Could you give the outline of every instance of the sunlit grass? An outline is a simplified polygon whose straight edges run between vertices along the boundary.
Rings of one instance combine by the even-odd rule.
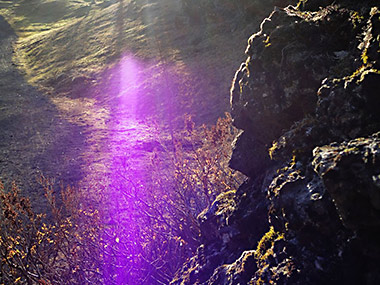
[[[41,32],[52,30],[63,26],[72,20],[72,18],[85,15],[86,11],[90,9],[90,7],[87,1],[80,1],[60,0],[56,1],[46,0],[41,0],[19,1],[0,1],[1,7],[0,12],[11,25],[20,37],[26,37],[35,35]]]
[[[15,61],[22,63],[30,82],[35,83],[52,80],[63,73],[69,73],[75,69],[78,73],[98,72],[104,65],[108,58],[115,56],[121,47],[117,47],[118,43],[123,36],[118,29],[129,29],[117,21],[124,21],[125,15],[119,15],[122,11],[119,3],[111,2],[107,8],[103,4],[107,1],[90,3],[90,1],[38,1],[34,0],[27,3],[22,1],[12,2],[6,2],[7,7],[2,8],[0,12],[11,25],[19,37],[16,47]],[[130,22],[131,29],[130,34],[135,35],[140,26]],[[144,36],[137,34],[135,41],[140,42]]]
[[[231,35],[218,32],[217,25],[194,26],[188,25],[184,22],[180,25],[174,26],[177,18],[184,20],[176,0],[150,1],[89,1],[60,0],[54,1],[39,0],[23,1],[17,0],[12,2],[0,1],[0,14],[4,16],[14,29],[19,37],[16,47],[15,59],[25,71],[29,82],[35,84],[55,83],[62,73],[71,78],[75,78],[78,74],[90,77],[101,72],[111,64],[117,61],[124,52],[133,53],[137,58],[170,61],[181,61],[191,65],[195,62],[203,70],[208,69],[213,70],[214,74],[233,77],[234,68],[230,67],[232,62],[239,62],[237,54],[228,51],[236,48],[236,44],[230,40]],[[226,79],[223,84],[227,93],[229,83]],[[217,59],[223,54],[224,64]],[[242,41],[242,50],[246,42]],[[225,71],[231,74],[225,75]]]

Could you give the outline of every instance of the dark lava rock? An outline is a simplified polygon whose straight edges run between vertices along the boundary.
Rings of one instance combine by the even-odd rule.
[[[259,31],[248,40],[247,59],[236,73],[231,90],[232,115],[236,126],[243,130],[236,143],[231,162],[232,167],[245,173],[249,178],[237,191],[223,194],[199,216],[202,228],[202,245],[195,256],[178,272],[172,284],[380,284],[380,167],[379,160],[380,138],[380,69],[379,65],[380,29],[380,11],[377,1],[336,1],[310,0],[282,9],[276,8],[262,23]]]
[[[359,138],[348,142],[344,142],[338,145],[334,144],[315,148],[313,165],[316,171],[322,179],[327,190],[332,197],[338,213],[345,227],[354,230],[368,229],[369,230],[377,230],[380,226],[380,133],[376,133],[371,138]]]

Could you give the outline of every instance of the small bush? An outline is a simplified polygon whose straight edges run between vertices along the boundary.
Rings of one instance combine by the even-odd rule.
[[[62,189],[62,207],[57,207],[51,184],[47,179],[41,178],[50,207],[52,219],[48,221],[45,214],[35,214],[32,210],[29,200],[21,196],[19,190],[15,184],[7,192],[0,184],[0,218],[2,222],[1,227],[0,244],[1,264],[0,262],[1,282],[7,284],[25,283],[30,284],[72,284],[85,283],[90,280],[94,284],[101,283],[102,278],[100,271],[102,260],[98,258],[101,254],[99,250],[101,246],[98,236],[102,231],[98,210],[92,209],[80,210],[74,202],[81,197],[71,188]]]
[[[195,128],[191,118],[187,118],[184,132],[173,134],[170,144],[161,143],[160,148],[153,153],[149,171],[151,177],[145,181],[140,181],[126,168],[120,175],[120,183],[93,190],[93,196],[83,190],[70,187],[61,190],[59,200],[54,193],[53,182],[41,176],[40,182],[43,186],[50,209],[45,213],[38,214],[34,212],[28,199],[21,196],[19,190],[14,183],[8,190],[0,183],[0,217],[1,221],[0,250],[0,284],[146,284],[169,283],[175,273],[199,245],[200,226],[196,217],[204,208],[209,206],[219,193],[237,189],[242,177],[228,168],[227,164],[231,151],[231,143],[237,132],[231,125],[231,118],[228,114],[225,119],[219,119],[215,126]]]

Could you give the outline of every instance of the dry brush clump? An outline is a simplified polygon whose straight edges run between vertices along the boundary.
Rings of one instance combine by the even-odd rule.
[[[82,190],[69,187],[60,191],[60,198],[57,199],[51,182],[42,176],[41,180],[50,209],[47,213],[39,214],[34,213],[28,199],[21,196],[18,188],[14,184],[9,190],[0,185],[0,214],[1,218],[0,255],[0,284],[166,284],[170,282],[175,273],[192,254],[199,245],[200,228],[197,216],[204,208],[208,207],[219,193],[237,188],[242,178],[227,167],[227,163],[232,150],[231,144],[238,131],[232,127],[231,117],[227,115],[225,119],[219,119],[215,126],[195,128],[191,118],[186,119],[186,129],[179,134],[173,134],[170,145],[161,144],[160,151],[155,150],[149,169],[151,176],[148,181],[139,181],[127,171],[121,172],[121,182],[109,185],[100,191],[92,198]]]
[[[48,220],[46,213],[38,214],[33,212],[29,199],[21,196],[20,191],[14,183],[10,189],[5,189],[1,183],[0,188],[0,216],[1,224],[0,247],[0,280],[1,284],[70,284],[87,283],[90,279],[93,284],[101,283],[102,277],[100,273],[101,263],[99,248],[99,234],[102,230],[99,213],[96,209],[87,208],[85,211],[78,207],[80,195],[71,188],[62,189],[62,206],[57,206],[51,183],[46,179],[42,177],[41,182],[44,186],[45,194],[50,208]]]

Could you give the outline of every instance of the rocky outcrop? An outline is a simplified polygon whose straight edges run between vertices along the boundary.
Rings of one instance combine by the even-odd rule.
[[[259,31],[248,40],[247,58],[235,75],[231,91],[232,114],[236,126],[244,131],[237,141],[230,165],[248,175],[249,180],[236,191],[222,194],[213,205],[199,216],[202,226],[202,245],[195,256],[178,272],[172,284],[380,284],[378,265],[380,261],[380,111],[380,69],[379,64],[380,28],[380,10],[376,1],[307,1],[282,9],[276,8],[262,23]]]
[[[377,133],[366,139],[360,138],[339,144],[335,143],[325,146],[315,148],[313,153],[314,157],[313,163],[314,169],[322,179],[324,185],[333,200],[335,206],[344,226],[349,229],[357,231],[364,230],[377,230],[380,226],[380,156],[380,133]],[[345,188],[341,187],[340,181],[344,179]]]

